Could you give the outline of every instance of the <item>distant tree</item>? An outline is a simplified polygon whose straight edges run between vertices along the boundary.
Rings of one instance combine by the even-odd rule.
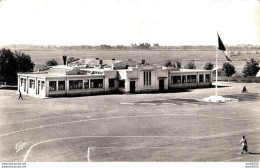
[[[52,59],[53,60],[49,60],[46,62],[46,66],[54,66],[58,65],[58,62],[56,60]]]
[[[181,68],[181,62],[177,61],[173,61],[169,60],[165,62],[164,66],[166,67],[170,67],[171,66],[175,68]]]
[[[134,49],[138,48],[137,44],[135,43],[131,43],[131,47]]]
[[[181,67],[181,62],[177,61],[176,61],[176,67],[180,69]]]
[[[4,81],[8,83],[12,83],[16,84],[17,82],[17,63],[16,59],[11,51],[12,50],[7,49],[3,49],[1,50],[0,51],[0,76]]]
[[[167,67],[168,67],[172,66],[172,62],[173,61],[169,60],[165,62],[164,66]]]
[[[194,62],[188,62],[186,66],[183,68],[188,69],[196,69],[196,64],[195,66]]]
[[[150,48],[150,44],[148,43],[140,43],[138,47],[140,49],[149,49]]]
[[[75,58],[73,57],[69,57],[67,62],[70,63],[70,62],[74,62],[75,60]]]
[[[17,72],[32,72],[34,68],[35,65],[34,62],[33,63],[30,56],[20,52],[15,51],[15,53],[14,54],[17,61]]]
[[[228,83],[229,81],[229,77],[236,73],[235,68],[232,64],[228,63],[223,63],[223,65],[222,69],[227,77],[228,77]]]
[[[214,68],[214,64],[210,63],[212,62],[207,62],[204,67],[205,70],[212,70]]]
[[[249,62],[248,60],[246,63],[246,64],[243,69],[242,73],[243,73],[245,77],[252,76],[250,77],[255,77],[259,70],[259,66],[257,65],[259,65],[259,61],[255,61],[252,57]]]

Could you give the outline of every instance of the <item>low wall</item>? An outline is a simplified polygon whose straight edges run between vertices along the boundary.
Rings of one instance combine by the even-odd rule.
[[[260,83],[260,77],[249,77],[237,76],[235,77],[231,77],[230,76],[229,81],[235,82],[248,83],[254,82],[257,83]],[[228,81],[228,78],[223,76],[219,77],[218,76],[218,81]],[[214,83],[215,80],[215,77],[212,79]]]

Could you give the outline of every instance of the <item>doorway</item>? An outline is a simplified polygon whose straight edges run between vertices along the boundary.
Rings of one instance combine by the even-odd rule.
[[[160,92],[164,92],[164,80],[159,80],[159,90]]]
[[[135,81],[130,81],[130,93],[135,93]]]

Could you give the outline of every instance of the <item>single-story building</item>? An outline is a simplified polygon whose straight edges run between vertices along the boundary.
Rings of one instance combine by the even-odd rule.
[[[144,59],[140,64],[131,60],[126,61],[119,61],[108,67],[103,67],[101,60],[101,66],[90,67],[92,65],[85,65],[80,62],[80,65],[74,65],[70,66],[66,65],[53,66],[46,70],[37,72],[25,73],[18,73],[18,89],[21,93],[33,96],[45,97],[71,96],[110,93],[113,92],[133,93],[148,92],[162,92],[178,88],[187,88],[210,87],[212,79],[211,71],[207,70],[197,70],[179,69],[145,64]]]

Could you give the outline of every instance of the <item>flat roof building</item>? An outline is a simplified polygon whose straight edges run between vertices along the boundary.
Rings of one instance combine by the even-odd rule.
[[[88,95],[118,92],[127,93],[154,92],[160,92],[169,91],[180,88],[188,88],[209,87],[211,84],[211,71],[207,70],[195,70],[179,69],[161,66],[147,65],[143,59],[141,64],[130,59],[126,61],[105,60],[97,63],[97,59],[93,61],[83,59],[81,60],[77,60],[78,63],[74,62],[67,65],[52,66],[43,71],[28,73],[18,73],[18,91],[32,96],[45,97],[72,96]]]

